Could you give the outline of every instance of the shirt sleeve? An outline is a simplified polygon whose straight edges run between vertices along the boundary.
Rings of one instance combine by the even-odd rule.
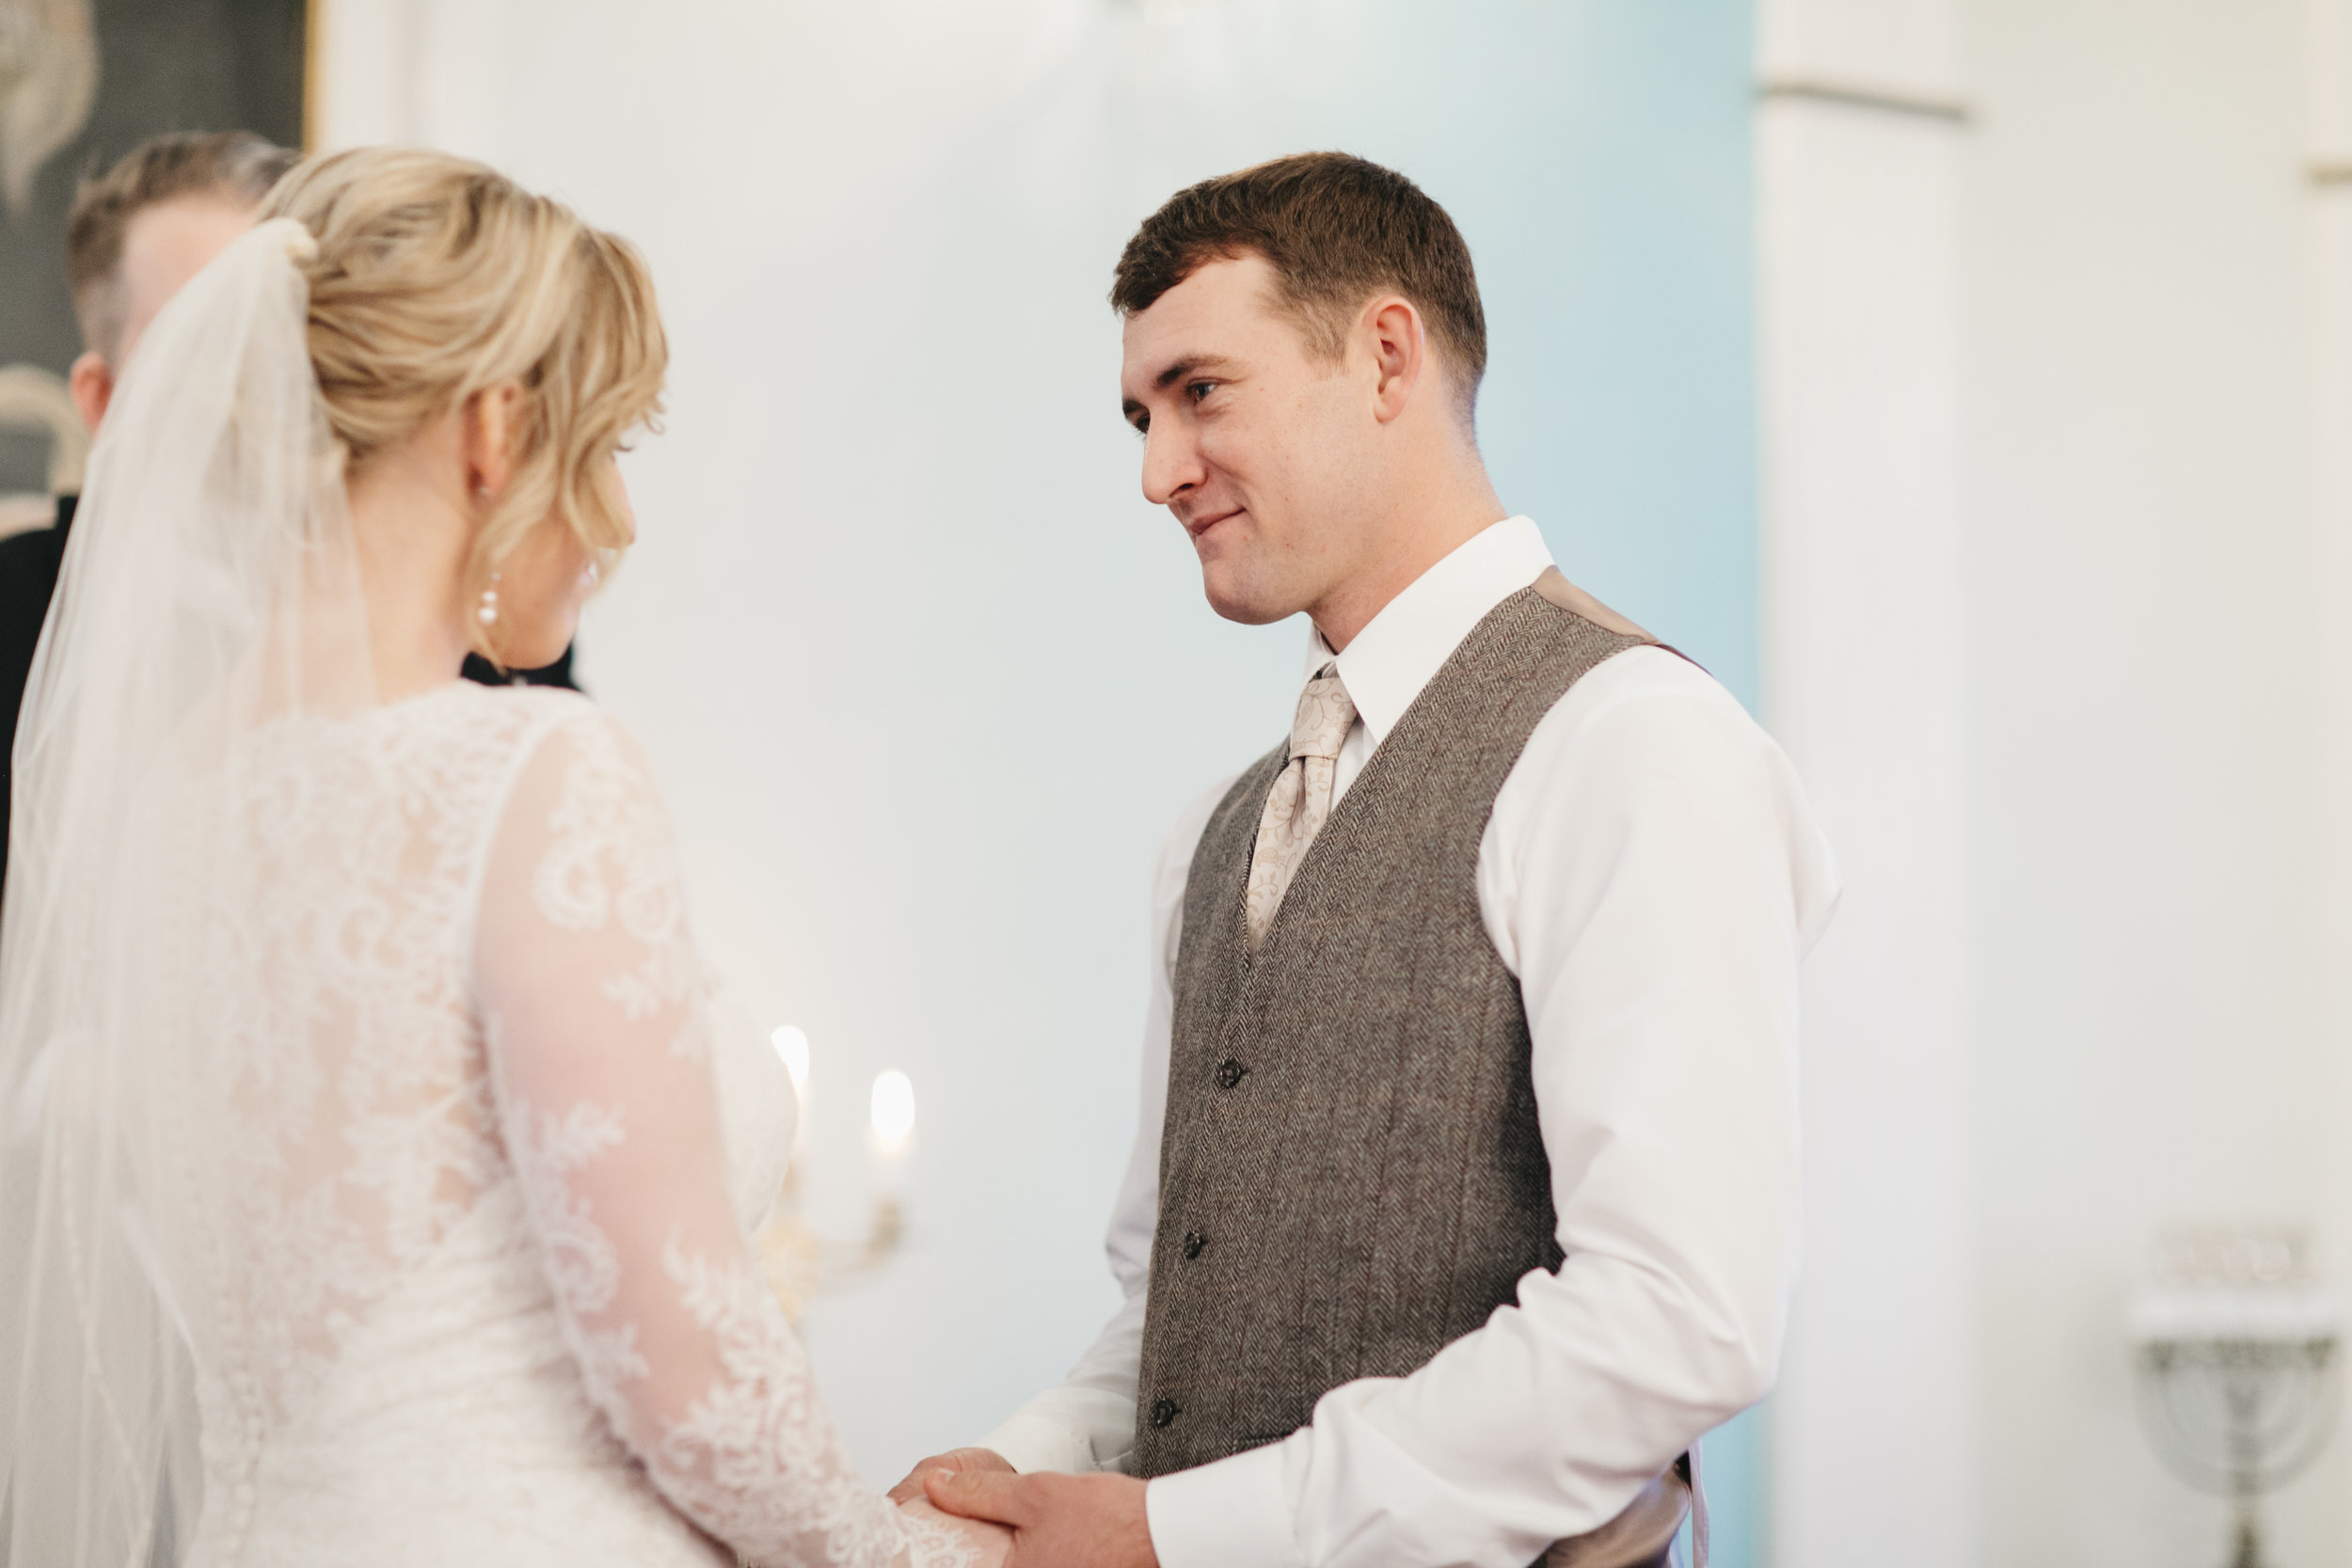
[[[1154,862],[1150,915],[1151,963],[1136,1133],[1104,1243],[1108,1262],[1124,1298],[1106,1325],[1062,1383],[1037,1395],[980,1442],[1022,1471],[1124,1471],[1132,1454],[1152,1247],[1157,1225],[1158,1170],[1171,1042],[1172,980],[1189,864],[1209,816],[1233,782],[1230,776],[1196,799],[1168,827]]]
[[[708,987],[690,937],[669,827],[634,745],[593,711],[561,722],[523,766],[488,856],[479,909],[476,964],[498,1119],[569,1346],[589,1396],[666,1499],[696,1526],[753,1563],[839,1567],[972,1561],[942,1526],[903,1516],[863,1481],[847,1456],[798,1339],[758,1271],[728,1188],[709,1046]]]
[[[1350,1567],[1409,1561],[1523,1568],[1551,1544],[1604,1526],[1705,1433],[1763,1396],[1774,1378],[1798,1259],[1797,1006],[1799,961],[1836,902],[1836,875],[1786,759],[1720,687],[1662,651],[1636,650],[1588,674],[1542,721],[1498,800],[1480,861],[1481,902],[1499,951],[1519,978],[1533,1037],[1533,1069],[1565,1263],[1522,1277],[1515,1299],[1410,1376],[1343,1384],[1322,1399],[1309,1426],[1279,1444],[1150,1483],[1146,1507],[1165,1568]]]

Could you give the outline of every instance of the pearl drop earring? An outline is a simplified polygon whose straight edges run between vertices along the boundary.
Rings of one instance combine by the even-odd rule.
[[[500,614],[498,604],[499,595],[497,586],[501,579],[503,573],[494,573],[491,585],[483,592],[476,618],[485,628],[496,625]]]

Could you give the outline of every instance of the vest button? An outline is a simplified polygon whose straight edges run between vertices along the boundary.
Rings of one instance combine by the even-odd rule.
[[[1220,1064],[1216,1070],[1216,1081],[1220,1087],[1229,1090],[1235,1088],[1249,1069],[1235,1059],[1229,1057]]]
[[[1197,1232],[1187,1232],[1183,1243],[1184,1255],[1187,1260],[1197,1259],[1207,1243],[1207,1238]]]
[[[1183,1408],[1172,1399],[1163,1397],[1154,1402],[1150,1415],[1151,1423],[1154,1429],[1164,1429],[1170,1426]]]

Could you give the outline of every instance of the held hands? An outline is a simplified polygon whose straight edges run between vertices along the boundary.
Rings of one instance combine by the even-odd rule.
[[[994,1465],[970,1465],[933,1470],[924,1477],[929,1499],[945,1513],[1010,1528],[1013,1546],[1006,1568],[1158,1568],[1145,1512],[1145,1482],[1117,1475],[1014,1474],[997,1455],[987,1453]]]
[[[926,1498],[925,1482],[932,1471],[992,1471],[1012,1474],[1015,1468],[998,1454],[989,1449],[972,1447],[957,1449],[921,1460],[904,1479],[886,1494],[889,1500],[902,1505]]]
[[[932,1471],[991,1470],[1010,1474],[1013,1467],[1000,1456],[986,1449],[965,1447],[926,1459],[886,1495],[889,1500],[904,1509],[909,1515],[957,1532],[978,1555],[977,1568],[1005,1568],[1012,1540],[1011,1531],[1002,1526],[945,1513],[932,1505],[925,1495],[924,1479]]]
[[[984,1547],[989,1564],[1005,1563],[1007,1568],[1157,1568],[1144,1509],[1144,1482],[1121,1476],[1019,1475],[1004,1458],[989,1449],[964,1448],[925,1459],[887,1496],[916,1513],[930,1513],[932,1506],[993,1538]],[[1001,1543],[1009,1539],[1010,1559],[1003,1558]]]

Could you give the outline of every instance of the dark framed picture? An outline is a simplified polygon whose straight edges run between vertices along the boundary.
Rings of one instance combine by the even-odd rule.
[[[304,140],[308,50],[312,33],[310,0],[0,0],[0,530],[47,520],[49,492],[77,484],[81,437],[62,379],[82,347],[63,272],[65,224],[78,182],[152,135],[169,131],[247,129],[289,146]]]

